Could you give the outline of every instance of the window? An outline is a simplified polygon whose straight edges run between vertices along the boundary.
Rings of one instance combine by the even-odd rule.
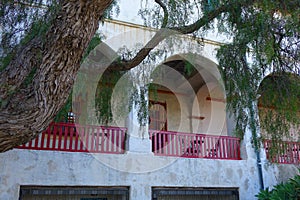
[[[20,200],[33,200],[37,199],[42,200],[54,200],[52,199],[61,200],[129,200],[129,187],[73,187],[57,186],[53,187],[43,186],[21,186],[20,191]]]
[[[152,200],[196,200],[200,199],[207,200],[239,200],[239,196],[238,189],[234,188],[152,188]]]

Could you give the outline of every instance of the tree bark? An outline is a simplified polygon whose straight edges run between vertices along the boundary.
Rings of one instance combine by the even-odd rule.
[[[61,2],[61,8],[53,22],[46,36],[46,41],[36,38],[29,42],[27,46],[17,51],[16,57],[4,71],[0,75],[0,99],[5,106],[0,109],[0,152],[6,151],[29,141],[45,129],[66,101],[74,82],[85,49],[98,27],[98,22],[104,11],[112,2],[112,0],[95,0],[91,1],[85,0],[66,0]],[[128,61],[114,62],[110,65],[109,70],[115,70],[119,71],[130,70],[142,62],[152,49],[168,36],[178,33],[184,34],[188,34],[198,30],[221,14],[227,12],[231,12],[232,4],[225,4],[216,9],[199,19],[193,24],[181,27],[171,27],[158,31],[152,39],[137,54],[132,60]],[[25,88],[20,88],[21,84],[34,67],[38,67],[31,85]],[[168,16],[166,6],[160,1],[156,1],[163,9],[165,13],[163,27],[167,25]],[[257,1],[254,0],[244,0],[239,2],[240,6],[248,7]]]
[[[55,115],[64,104],[68,97],[78,70],[85,49],[98,27],[99,20],[105,10],[112,2],[112,0],[95,0],[91,1],[83,0],[67,0],[61,2],[61,9],[58,13],[46,35],[46,41],[34,41],[22,50],[18,51],[16,56],[17,60],[12,61],[10,69],[3,72],[4,74],[0,75],[1,91],[1,97],[6,98],[13,86],[18,87],[23,80],[24,74],[28,74],[33,67],[33,64],[38,64],[36,72],[34,77],[32,83],[25,88],[21,89],[10,96],[5,105],[0,111],[0,152],[3,152],[25,143],[33,139],[46,128],[53,119]],[[32,56],[26,56],[30,50],[38,49],[41,53],[41,61],[35,62]],[[10,87],[3,87],[4,83]]]

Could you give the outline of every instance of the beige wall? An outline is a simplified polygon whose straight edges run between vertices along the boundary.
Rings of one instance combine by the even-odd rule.
[[[173,131],[177,131],[191,133],[196,133],[216,135],[227,135],[226,114],[226,105],[223,92],[221,88],[218,84],[214,83],[209,83],[198,90],[197,95],[192,102],[194,103],[190,103],[189,97],[182,94],[167,93],[157,92],[157,99],[150,95],[150,99],[155,100],[162,102],[166,102],[167,106],[167,116],[168,130]]]
[[[226,105],[224,96],[225,96],[223,91],[218,83],[211,82],[203,86],[197,93],[197,97],[194,101],[193,106],[193,116],[198,116],[204,118],[201,120],[197,119],[193,119],[193,132],[200,133],[204,133],[214,135],[227,135],[226,114]],[[197,110],[197,106],[199,107]]]

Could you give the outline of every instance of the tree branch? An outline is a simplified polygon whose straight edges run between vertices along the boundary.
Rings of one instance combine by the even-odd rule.
[[[232,10],[233,6],[238,6],[236,2],[231,3],[222,5],[215,9],[209,12],[205,15],[192,24],[184,26],[179,27],[175,27],[169,28],[182,34],[189,34],[194,32],[198,30],[202,27],[209,23],[223,13],[229,12]],[[246,1],[240,1],[239,4],[240,7],[245,7],[250,6],[254,4],[256,0],[248,0],[250,1],[244,0]]]
[[[168,16],[169,18],[168,10],[165,4],[160,0],[155,0],[156,3],[163,9],[164,15],[163,22],[161,26],[161,28],[166,28],[166,27],[168,23]]]
[[[159,30],[158,30],[148,43],[141,49],[139,51],[135,56],[135,57],[130,60],[124,60],[120,62],[119,61],[115,61],[109,66],[108,70],[115,71],[126,71],[131,69],[135,67],[140,64],[155,47],[162,41],[169,36],[175,34],[174,32],[168,29],[161,29]]]
[[[233,9],[232,8],[234,4],[236,7],[236,2],[232,3],[226,4],[220,6],[214,10],[210,11],[206,15],[202,17],[192,24],[186,26],[174,27],[168,27],[168,29],[162,29],[158,30],[151,40],[137,53],[133,59],[125,61],[118,62],[116,61],[112,63],[109,67],[109,70],[125,71],[133,68],[140,64],[155,47],[162,41],[166,38],[172,35],[179,34],[177,33],[184,34],[189,34],[194,32],[198,30],[202,27],[209,23],[217,17],[223,13],[229,12]],[[245,0],[239,2],[240,6],[246,7],[249,6],[254,5],[252,4],[256,1],[254,0]]]

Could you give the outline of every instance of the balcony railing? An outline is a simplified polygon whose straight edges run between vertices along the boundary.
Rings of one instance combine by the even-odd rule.
[[[264,146],[266,153],[267,159],[271,162],[275,163],[290,164],[299,164],[300,162],[300,143],[298,142],[290,142],[286,141],[274,142],[270,140],[265,140],[264,142]]]
[[[155,155],[164,156],[186,157],[191,158],[201,158],[220,159],[237,160],[241,159],[240,156],[240,139],[238,138],[226,136],[217,136],[201,134],[195,134],[175,132],[165,131],[161,131],[149,130],[150,137],[152,141],[152,150]]]
[[[67,123],[51,123],[46,131],[40,134],[33,140],[25,144],[18,147],[18,148],[23,149],[44,150],[76,152],[106,153],[121,154],[125,152],[125,142],[126,128],[112,127],[98,126],[73,124]]]

